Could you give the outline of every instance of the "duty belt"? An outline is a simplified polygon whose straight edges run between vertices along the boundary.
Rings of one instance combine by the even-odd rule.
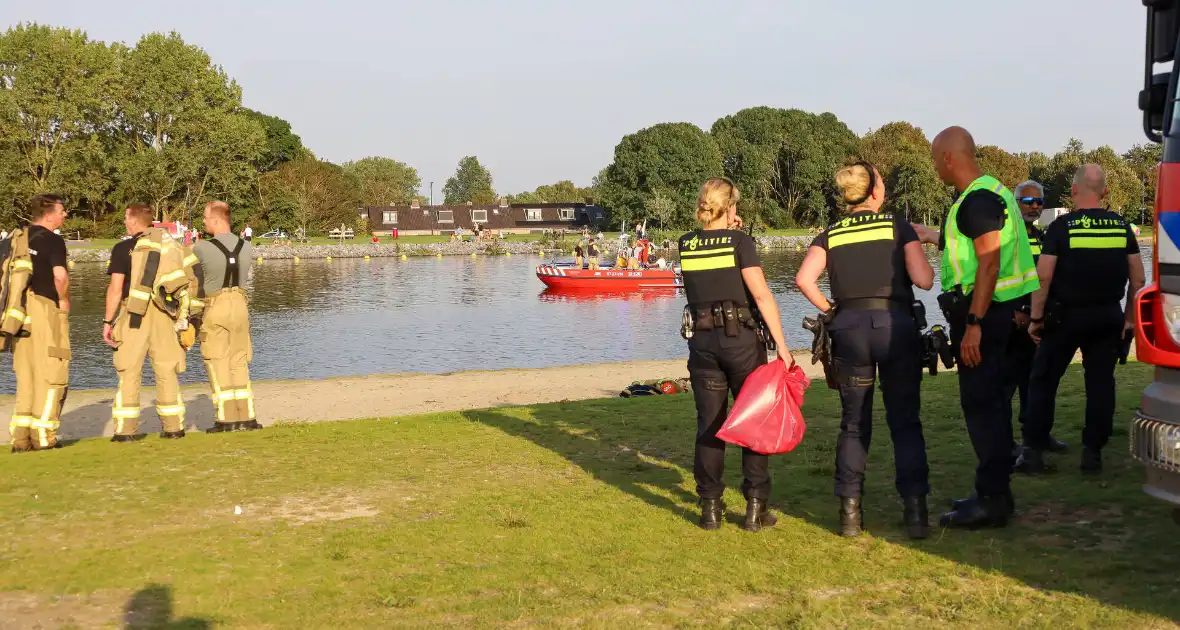
[[[711,307],[710,309],[694,308],[693,315],[694,330],[708,330],[724,328],[724,321],[715,323]],[[738,307],[737,311],[738,319],[743,322],[753,322],[754,318],[752,313],[748,307]]]
[[[887,310],[911,314],[913,313],[913,308],[911,304],[906,304],[895,300],[884,298],[854,298],[852,299],[837,300],[840,308],[845,309],[876,310]]]

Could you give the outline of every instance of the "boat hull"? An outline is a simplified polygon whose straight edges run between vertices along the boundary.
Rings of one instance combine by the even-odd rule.
[[[681,288],[683,284],[675,271],[654,269],[640,270],[627,270],[603,269],[593,270],[554,265],[542,265],[537,268],[537,277],[550,289],[569,291],[593,291],[610,292]]]

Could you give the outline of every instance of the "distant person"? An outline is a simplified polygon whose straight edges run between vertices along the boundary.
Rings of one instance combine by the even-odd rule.
[[[575,267],[579,270],[583,268],[584,255],[584,251],[583,247],[582,242],[579,241],[576,245],[574,250],[575,260]]]
[[[599,255],[599,249],[597,245],[597,240],[594,238],[590,238],[586,253],[588,260],[588,268],[591,270],[597,270],[600,268]]]
[[[627,252],[627,269],[632,270],[636,270],[640,269],[639,262],[639,257],[641,249],[640,245],[638,243],[633,246],[625,247],[625,251]]]
[[[693,471],[701,507],[700,528],[715,531],[724,523],[725,506],[722,500],[726,443],[716,436],[727,415],[730,394],[737,396],[750,373],[768,361],[764,330],[777,344],[778,357],[789,367],[794,363],[784,338],[778,308],[767,284],[752,238],[732,228],[740,194],[730,180],[717,178],[705,181],[699,196],[696,217],[701,229],[680,236],[679,244],[691,331],[683,334],[688,338],[688,367],[698,416]],[[768,456],[742,448],[742,493],[748,502],[742,528],[754,532],[774,525],[777,520],[767,507],[771,486]],[[729,312],[737,321],[725,317]]]
[[[252,240],[253,231],[249,224],[247,223],[244,228],[242,235],[243,239],[248,242]]]
[[[71,304],[69,292],[68,256],[65,241],[54,232],[67,217],[63,197],[43,193],[32,198],[28,208],[32,221],[28,228],[14,230],[12,239],[4,245],[15,266],[31,270],[31,274],[8,273],[10,299],[1,318],[6,331],[11,332],[12,365],[16,382],[14,407],[9,426],[13,453],[60,447],[58,436],[61,408],[67,395],[70,355],[68,316]]]
[[[1039,343],[1029,381],[1030,402],[1023,436],[1025,447],[1017,464],[1017,471],[1033,473],[1046,471],[1042,453],[1053,449],[1052,438],[1058,384],[1077,351],[1081,349],[1086,398],[1081,471],[1085,474],[1098,474],[1103,468],[1101,453],[1112,433],[1116,401],[1115,366],[1135,322],[1135,295],[1145,284],[1145,272],[1137,240],[1123,217],[1102,207],[1109,193],[1105,171],[1097,164],[1085,164],[1075,172],[1071,189],[1074,210],[1052,223],[1045,234],[1042,253],[1037,266],[1042,285],[1033,296],[1028,334]],[[1119,303],[1126,298],[1125,309]]]

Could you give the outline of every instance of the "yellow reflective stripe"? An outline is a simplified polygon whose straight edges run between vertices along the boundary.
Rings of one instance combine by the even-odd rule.
[[[141,238],[136,243],[135,249],[162,249],[161,244],[153,242],[149,239]]]
[[[28,425],[31,428],[51,430],[57,430],[60,426],[60,422],[51,420],[47,420],[31,419]]]
[[[1127,231],[1125,228],[1070,228],[1069,233],[1071,235],[1079,234],[1084,235],[1113,234],[1122,235],[1126,235]]]
[[[129,296],[133,298],[137,298],[147,300],[151,300],[151,294],[145,291],[137,289],[131,289],[129,292]]]
[[[171,272],[160,277],[159,282],[161,283],[168,282],[172,280],[185,277],[186,273],[184,269],[181,269]]]
[[[158,415],[182,415],[186,409],[183,403],[182,404],[172,405],[157,405],[156,410]]]
[[[887,226],[892,227],[892,220],[875,218],[874,220],[861,223],[855,225],[835,227],[828,230],[829,238],[833,235],[856,231],[876,229]]]
[[[254,399],[251,386],[248,384],[245,390],[248,394],[247,398],[248,420],[255,420],[256,416],[254,406]]]
[[[734,254],[726,254],[728,255],[704,258],[696,258],[682,259],[681,264],[682,271],[689,272],[732,268],[736,267],[736,260]]]
[[[56,389],[54,388],[49,388],[47,392],[44,406],[39,422],[41,423],[52,422],[50,420],[54,404]],[[57,428],[55,427],[47,427],[50,428]]]
[[[697,251],[689,251],[681,252],[681,257],[691,257],[696,256],[701,257],[713,255],[718,255],[732,253],[736,250],[733,246],[726,248],[722,248]]]
[[[1037,273],[1035,269],[1032,269],[1019,276],[1009,276],[998,279],[996,286],[996,288],[1005,288],[1021,284],[1032,279],[1037,278]]]
[[[23,320],[26,318],[26,313],[18,308],[14,307],[10,308],[6,311],[7,316]]]
[[[234,398],[238,400],[244,400],[248,399],[252,397],[252,392],[248,389],[239,389],[234,391]]]
[[[1034,244],[1030,243],[1030,249],[1033,255],[1040,255],[1042,251],[1042,248],[1040,244]]]
[[[892,240],[894,236],[893,225],[879,225],[869,229],[834,235],[829,234],[828,245],[829,249],[844,245],[866,242]]]
[[[1125,236],[1108,236],[1106,237],[1071,237],[1069,240],[1070,247],[1076,249],[1118,249],[1127,247],[1127,241]]]
[[[27,269],[32,270],[33,266],[32,262],[28,260],[17,260],[13,262],[13,269]]]
[[[10,420],[10,427],[25,428],[30,426],[32,422],[37,421],[36,417],[23,415],[14,415]]]
[[[194,265],[200,262],[198,258],[195,254],[190,254],[184,258],[184,263],[185,267]]]
[[[191,307],[204,307],[204,301],[196,299],[192,299],[190,298],[189,302]]]
[[[112,410],[112,417],[117,418],[136,418],[140,416],[140,408],[130,408],[132,407],[122,408],[114,407]]]

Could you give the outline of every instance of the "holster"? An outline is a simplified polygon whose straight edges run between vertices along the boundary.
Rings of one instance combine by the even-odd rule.
[[[834,304],[830,310],[813,318],[809,317],[803,319],[803,328],[813,333],[812,356],[812,364],[822,362],[826,381],[829,389],[839,389],[840,385],[833,360],[831,346],[831,338],[828,329],[829,324],[834,320],[837,308]]]
[[[962,309],[969,306],[965,294],[963,293],[961,285],[955,285],[952,289],[944,292],[938,295],[937,299],[940,309],[943,313],[946,321],[954,321],[954,314],[958,312]]]

